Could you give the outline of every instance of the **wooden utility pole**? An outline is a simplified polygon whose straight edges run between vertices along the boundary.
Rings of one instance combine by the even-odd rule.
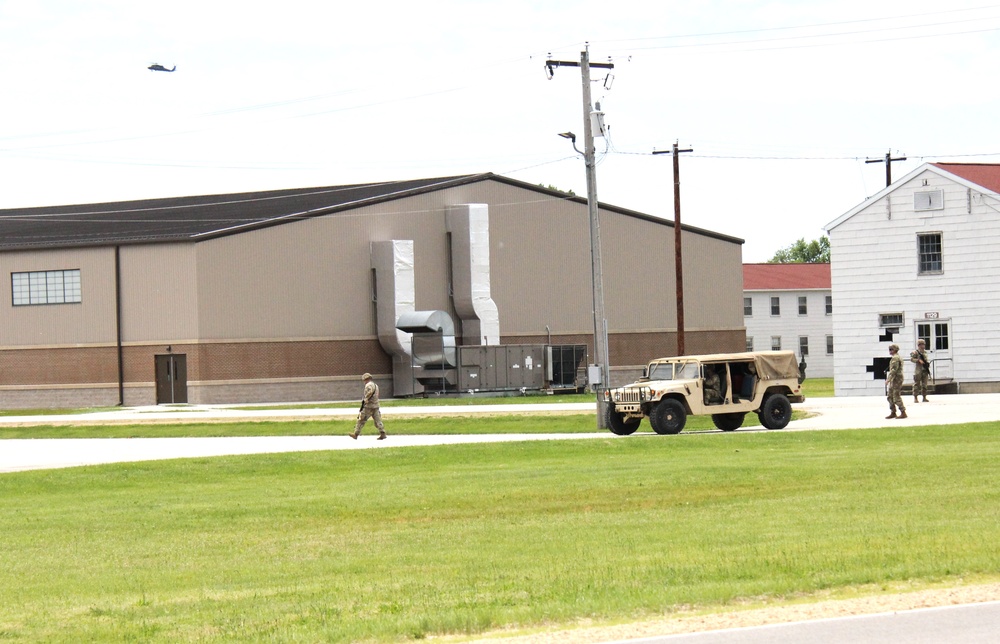
[[[671,150],[658,151],[654,150],[653,154],[671,153],[673,157],[674,203],[674,241],[675,263],[676,309],[677,331],[677,355],[685,355],[685,335],[682,254],[680,187],[679,160],[679,153],[692,152],[693,149],[678,150],[678,142],[674,142]]]
[[[606,429],[606,416],[607,404],[603,396],[603,389],[611,386],[610,377],[607,323],[604,303],[599,211],[596,187],[596,154],[592,121],[591,82],[590,67],[611,69],[615,66],[611,63],[591,63],[589,57],[589,49],[585,48],[581,55],[580,62],[547,60],[546,65],[550,75],[556,66],[577,66],[581,67],[582,83],[584,131],[584,148],[583,155],[585,160],[592,263],[592,287],[593,297],[595,364],[600,370],[601,382],[597,392],[597,428]]]
[[[903,161],[907,160],[906,156],[894,158],[891,155],[891,148],[885,155],[884,159],[870,159],[866,160],[865,164],[878,163],[885,163],[886,169],[886,187],[890,186],[892,182],[891,165],[892,162]]]

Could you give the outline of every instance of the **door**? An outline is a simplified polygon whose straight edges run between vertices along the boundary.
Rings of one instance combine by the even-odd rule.
[[[916,332],[915,347],[917,340],[923,339],[931,361],[931,375],[932,381],[949,381],[953,379],[954,374],[951,347],[950,328],[950,320],[935,319],[917,322],[915,326]]]
[[[155,355],[156,393],[156,404],[187,403],[186,360],[186,354]]]

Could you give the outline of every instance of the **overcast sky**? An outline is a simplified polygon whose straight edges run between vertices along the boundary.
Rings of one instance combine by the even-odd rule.
[[[928,161],[1000,162],[997,136],[1000,5],[980,1],[846,0],[561,1],[489,0],[348,3],[292,0],[271,1],[0,0],[0,209],[385,181],[488,172],[586,194],[584,162],[557,133],[572,130],[583,138],[581,71],[559,67],[550,81],[543,66],[548,57],[576,62],[588,42],[592,62],[614,62],[613,79],[594,69],[593,98],[601,104],[611,136],[598,142],[597,190],[600,201],[667,218],[674,216],[670,155],[651,155],[677,142],[694,151],[681,155],[682,222],[744,239],[744,262],[764,261],[799,238],[816,239],[830,222],[885,186],[885,165],[864,160],[907,156],[891,166],[895,179]],[[177,69],[172,74],[147,70],[153,62]]]

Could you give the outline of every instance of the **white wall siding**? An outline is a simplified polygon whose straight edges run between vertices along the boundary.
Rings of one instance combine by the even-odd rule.
[[[809,340],[809,354],[806,358],[806,376],[814,378],[828,378],[834,375],[833,356],[826,353],[827,335],[833,335],[832,316],[826,314],[826,297],[832,293],[827,289],[810,290],[754,290],[744,291],[744,297],[750,297],[753,303],[753,315],[744,317],[747,338],[753,337],[755,351],[771,350],[771,336],[780,336],[782,350],[792,350],[799,356],[799,337],[806,336]],[[780,316],[772,316],[770,307],[771,297],[780,297]],[[806,297],[807,315],[798,315],[798,301],[800,296]],[[834,350],[839,350],[835,341]]]
[[[836,340],[834,365],[837,395],[883,394],[885,382],[865,370],[875,357],[886,357],[889,340],[879,341],[879,313],[903,313],[904,324],[892,341],[900,345],[905,358],[915,345],[916,324],[924,321],[929,314],[949,322],[954,380],[960,383],[1000,382],[1000,323],[1000,300],[993,289],[1000,280],[1000,254],[995,252],[1000,239],[1000,201],[993,194],[973,190],[936,172],[925,170],[830,230],[834,303],[833,327]],[[940,233],[942,237],[942,273],[934,275],[918,275],[917,234]],[[944,210],[913,211],[914,192],[938,189],[944,190]],[[913,366],[907,361],[906,376],[910,381]]]

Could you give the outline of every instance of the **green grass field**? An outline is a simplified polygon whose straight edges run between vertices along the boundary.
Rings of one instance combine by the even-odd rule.
[[[785,601],[816,594],[1000,579],[1000,494],[996,463],[1000,461],[1000,423],[923,428],[616,437],[571,441],[324,452],[124,464],[0,475],[0,641],[203,641],[392,641],[559,624],[628,621],[694,608],[717,609],[757,601]]]

